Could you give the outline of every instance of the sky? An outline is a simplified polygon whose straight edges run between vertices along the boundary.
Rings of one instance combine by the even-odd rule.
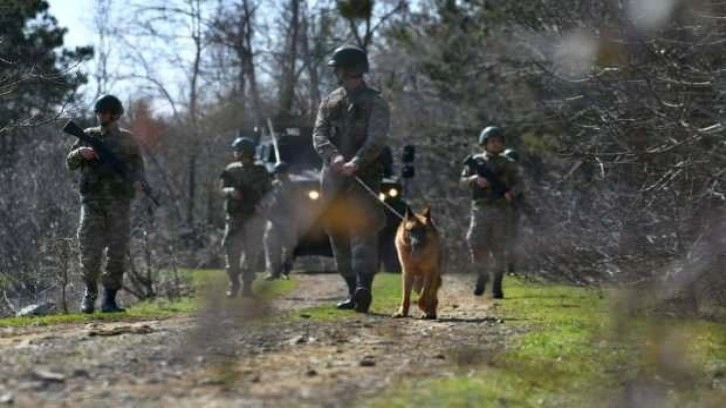
[[[65,43],[69,48],[72,47],[92,44],[95,38],[92,21],[92,17],[94,8],[94,0],[46,0],[50,6],[49,12],[58,20],[60,26],[69,29],[65,37]]]
[[[71,49],[78,46],[83,46],[94,45],[96,38],[93,27],[92,19],[95,0],[45,0],[50,4],[49,13],[58,20],[58,25],[68,30],[64,38],[64,47]],[[89,83],[80,89],[81,92],[95,94],[95,85],[93,82],[93,78],[89,76]],[[93,67],[94,61],[89,61],[80,66],[80,69],[89,74],[93,72]],[[93,101],[88,100],[89,109]],[[88,95],[91,98],[96,95]]]
[[[90,45],[97,49],[98,36],[95,29],[94,18],[97,0],[45,0],[50,4],[49,13],[58,20],[58,25],[68,30],[64,38],[64,46],[71,49],[78,46],[86,46]],[[80,93],[91,99],[96,96],[97,88],[93,75],[95,71],[95,61],[91,60],[78,67],[89,75],[89,83],[79,89]],[[110,84],[110,92],[117,94],[124,102],[126,98],[139,97],[132,94],[140,92],[140,85],[126,81]],[[173,84],[184,82],[178,69],[165,69],[162,64],[157,64],[157,73],[164,84],[176,88]],[[152,102],[152,106],[158,113],[171,113],[170,106],[164,101],[157,103]],[[127,0],[116,0],[113,4],[120,5],[121,9],[131,1]],[[282,0],[267,0],[266,5],[272,5]],[[308,1],[309,7],[314,7],[317,1]],[[177,49],[183,47],[177,42]],[[94,102],[90,99],[87,104],[90,105]],[[184,92],[181,87],[177,92]],[[413,1],[414,5],[419,1]]]
[[[98,49],[98,37],[94,22],[97,0],[45,0],[50,4],[49,13],[58,20],[58,25],[68,30],[64,38],[64,47],[71,49],[78,46],[93,46]],[[79,88],[79,92],[88,99],[87,103],[89,107],[93,104],[93,100],[97,95],[97,86],[94,76],[96,60],[91,60],[78,67],[88,75],[89,83]],[[109,92],[117,95],[124,103],[128,102],[128,98],[139,97],[133,93],[138,92],[138,85],[128,81],[111,83]],[[172,110],[165,104],[152,102],[152,108],[161,114],[169,114]],[[162,69],[163,81],[174,81],[175,72],[166,72]],[[124,0],[113,2],[123,8]]]

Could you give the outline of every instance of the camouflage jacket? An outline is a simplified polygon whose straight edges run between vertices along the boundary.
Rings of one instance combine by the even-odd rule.
[[[389,130],[390,114],[388,105],[383,99],[378,91],[363,85],[362,87],[349,93],[342,87],[331,92],[320,104],[313,132],[313,146],[326,166],[336,155],[342,155],[346,160],[358,164],[360,169],[358,175],[365,179],[368,173],[377,176],[382,173],[382,166],[379,157],[386,143]]]
[[[271,188],[271,178],[265,167],[259,164],[243,164],[239,160],[228,165],[220,175],[221,185],[222,188],[232,187],[239,191],[242,197],[239,200],[229,195],[225,195],[225,210],[229,217],[241,218],[247,217],[255,213],[256,207]]]
[[[492,155],[487,153],[473,155],[473,159],[480,165],[485,165],[507,188],[514,198],[523,188],[517,164],[509,159],[501,155]],[[465,165],[460,178],[461,184],[466,186],[470,189],[472,200],[475,204],[505,204],[506,200],[502,197],[494,197],[491,186],[484,188],[479,187],[470,177],[476,174],[476,170],[470,166]]]
[[[112,168],[104,165],[97,160],[90,161],[83,159],[78,148],[88,145],[79,139],[71,148],[67,156],[67,167],[71,170],[79,170],[81,175],[79,183],[79,189],[83,203],[89,200],[118,199],[133,199],[135,192],[132,183],[118,175]],[[140,147],[130,131],[115,126],[104,130],[100,126],[85,129],[84,131],[91,136],[100,139],[126,166],[129,175],[144,176],[144,165]]]

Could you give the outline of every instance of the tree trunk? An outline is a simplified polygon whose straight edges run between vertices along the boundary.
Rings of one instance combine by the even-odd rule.
[[[300,27],[300,0],[290,0],[290,9],[291,17],[287,31],[286,45],[282,62],[281,77],[279,100],[279,108],[278,115],[281,117],[288,117],[292,115],[296,84],[296,74],[297,52]]]

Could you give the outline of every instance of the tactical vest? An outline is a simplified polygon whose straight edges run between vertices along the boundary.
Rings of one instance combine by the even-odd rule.
[[[256,210],[255,208],[260,202],[269,189],[270,185],[270,176],[264,166],[256,164],[244,165],[240,162],[236,162],[228,165],[220,177],[223,181],[224,187],[234,187],[243,195],[241,200],[235,199],[229,196],[225,198],[225,210],[227,214],[237,217],[246,217],[252,215]]]
[[[488,161],[482,154],[473,156],[478,165],[486,165],[495,176],[503,183],[508,186],[512,182],[505,177],[506,163],[509,160],[501,156],[491,157]],[[506,201],[501,197],[495,197],[491,188],[480,188],[475,183],[470,186],[472,202],[488,204],[503,203]],[[475,169],[471,169],[472,175],[476,174]]]
[[[374,98],[378,97],[379,92],[367,86],[347,95],[342,87],[335,90],[330,96],[327,103],[330,114],[331,132],[331,142],[344,157],[346,161],[352,159],[366,141],[368,133],[368,125],[371,114]],[[383,172],[383,164],[380,159],[367,168],[360,170],[358,174],[361,178],[374,180],[382,178]]]
[[[347,96],[341,87],[332,94],[329,100],[329,107],[331,114],[330,118],[332,130],[331,142],[335,145],[340,153],[344,156],[346,160],[350,160],[363,145],[366,141],[368,121],[371,113],[372,99],[378,95],[378,91],[365,87]]]
[[[132,199],[135,195],[133,184],[119,175],[107,164],[95,160],[84,163],[80,170],[79,191],[84,198],[97,197],[104,197],[124,199]],[[86,129],[86,133],[102,141],[121,161],[125,163],[129,171],[133,171],[132,167],[133,161],[131,144],[135,143],[131,138],[130,133],[119,130],[103,135],[100,127]],[[80,146],[88,146],[83,142]]]

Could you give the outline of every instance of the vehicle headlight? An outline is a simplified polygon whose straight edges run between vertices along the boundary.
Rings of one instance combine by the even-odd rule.
[[[386,197],[387,196],[383,193],[379,193],[379,196],[378,197],[380,201],[384,201]]]
[[[399,191],[395,188],[391,188],[388,193],[389,196],[392,197],[397,197],[399,195]]]
[[[316,200],[318,199],[320,195],[318,191],[316,190],[310,190],[308,193],[308,197],[312,200]]]

